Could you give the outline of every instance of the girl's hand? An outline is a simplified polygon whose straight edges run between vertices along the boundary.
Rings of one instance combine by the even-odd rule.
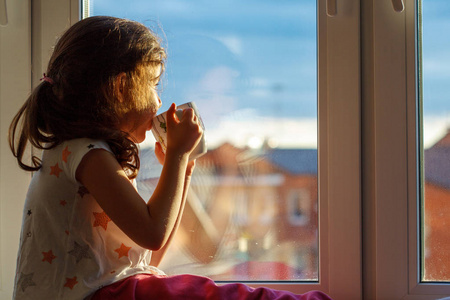
[[[177,106],[173,103],[167,112],[167,152],[172,152],[179,156],[188,155],[192,152],[199,142],[203,133],[202,129],[198,122],[197,117],[192,108],[184,109],[182,116],[179,121],[176,115]]]
[[[165,154],[161,145],[159,142],[155,142],[155,155],[157,158],[160,164],[163,165],[165,160]],[[190,176],[192,175],[195,168],[196,161],[195,159],[193,160],[188,162],[186,170],[186,176]]]

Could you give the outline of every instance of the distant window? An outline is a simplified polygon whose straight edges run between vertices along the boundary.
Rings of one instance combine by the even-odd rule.
[[[293,190],[289,192],[288,199],[288,217],[289,221],[292,225],[301,226],[308,224],[311,207],[311,198],[307,190],[301,189],[296,189],[298,190]]]
[[[248,221],[248,199],[246,193],[242,191],[235,196],[234,201],[235,205],[234,206],[235,208],[233,212],[233,221],[238,225],[247,225]]]

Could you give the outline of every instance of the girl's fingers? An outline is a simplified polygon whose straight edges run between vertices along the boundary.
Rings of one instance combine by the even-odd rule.
[[[195,159],[190,161],[189,161],[186,171],[186,176],[191,176],[193,173],[195,166],[196,161]]]
[[[185,119],[192,120],[195,115],[195,114],[192,108],[187,108],[183,109],[183,111],[182,118],[180,119]]]
[[[166,114],[166,119],[168,131],[172,131],[181,121],[182,118],[179,118],[177,115],[177,107],[173,102]]]
[[[181,114],[176,109],[178,108],[173,103],[167,112],[167,144],[168,148],[173,149],[181,153],[188,153],[192,151],[198,143],[199,140],[203,131],[192,108],[187,108],[183,110]]]
[[[196,114],[192,108],[185,108],[187,109],[183,109],[182,114],[181,116],[177,116],[178,121],[181,122],[183,121],[181,120],[189,120],[193,123],[198,123]],[[176,112],[176,109],[175,110]]]
[[[177,120],[176,113],[177,108],[175,104],[176,103],[172,103],[168,110],[167,111],[166,115],[167,121],[169,124],[176,123],[176,118]]]

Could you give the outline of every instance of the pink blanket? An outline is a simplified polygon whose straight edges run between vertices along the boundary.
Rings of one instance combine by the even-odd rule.
[[[224,299],[239,300],[250,300],[254,299],[273,300],[292,300],[296,299],[307,300],[327,300],[332,298],[321,292],[317,291],[312,291],[304,294],[298,295],[285,291],[271,289],[262,287],[258,288],[252,288],[244,284],[238,283],[233,283],[222,285],[218,285],[210,279],[206,277],[191,275],[159,276],[155,275],[139,274],[105,287],[97,291],[94,295],[92,299],[96,300],[110,299],[119,300],[124,299],[128,300],[139,299],[160,299],[164,300],[179,299],[193,300],[208,299],[220,300]]]

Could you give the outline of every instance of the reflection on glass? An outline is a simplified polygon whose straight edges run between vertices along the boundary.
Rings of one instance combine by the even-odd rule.
[[[119,1],[96,0],[91,8],[93,15],[110,15],[138,20],[162,34],[167,44],[168,60],[161,95],[164,111],[173,102],[178,104],[195,101],[205,125],[209,152],[198,159],[182,223],[175,242],[160,267],[168,274],[187,273],[205,275],[217,280],[318,280],[318,222],[317,161],[316,0],[300,1],[289,0],[277,1],[243,1],[217,0],[208,2],[171,0],[159,1],[138,1],[124,5]],[[153,152],[154,138],[150,135],[141,147],[141,169],[138,186],[143,196],[148,197],[156,185],[161,168],[156,161]]]
[[[423,218],[422,277],[423,281],[450,281],[450,148],[450,104],[449,100],[450,90],[450,40],[444,37],[443,33],[450,31],[450,20],[448,16],[450,12],[450,2],[443,0],[423,0],[422,5],[422,52],[423,80],[422,84],[423,98],[423,119],[424,167],[423,209],[422,214]]]

